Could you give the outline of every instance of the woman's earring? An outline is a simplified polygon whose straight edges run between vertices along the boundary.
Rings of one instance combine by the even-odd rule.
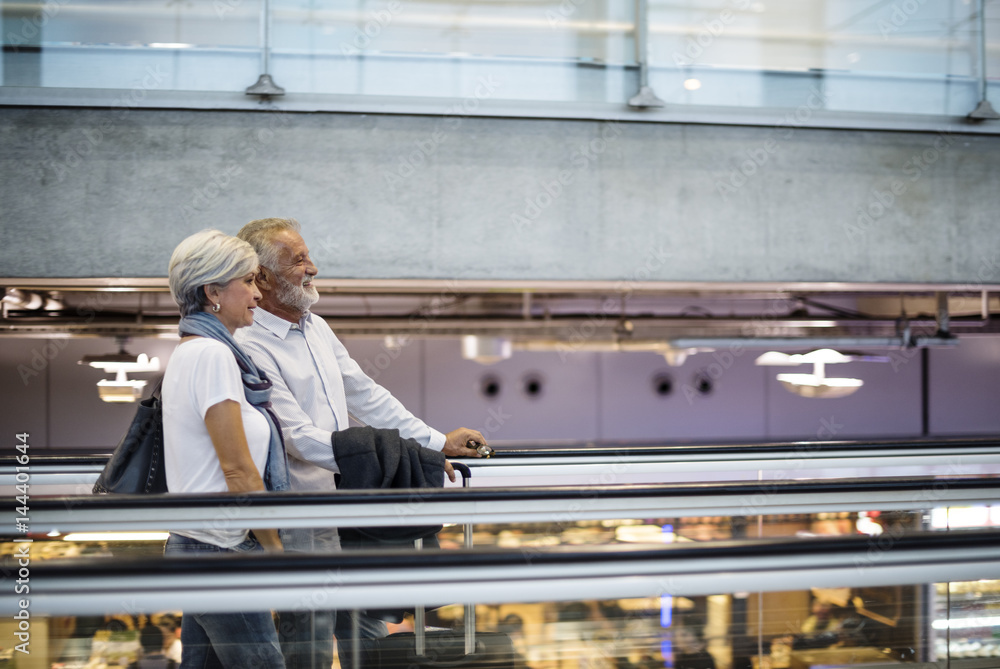
[[[221,305],[220,303],[217,303],[213,305],[212,309],[214,313],[218,313],[220,311]]]

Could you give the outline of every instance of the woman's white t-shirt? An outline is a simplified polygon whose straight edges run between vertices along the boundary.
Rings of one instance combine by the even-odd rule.
[[[270,426],[263,414],[246,400],[240,371],[232,351],[224,344],[213,339],[200,337],[180,344],[171,356],[164,377],[162,388],[165,466],[168,489],[170,493],[199,493],[228,492],[228,487],[204,420],[208,409],[221,402],[231,400],[239,402],[249,450],[254,463],[263,476],[270,444]],[[235,521],[221,507],[216,528],[211,530],[187,530],[175,533],[226,548],[238,545],[246,539],[248,530]]]

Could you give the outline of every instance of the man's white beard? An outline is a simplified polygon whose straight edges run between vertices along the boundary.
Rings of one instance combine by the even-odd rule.
[[[296,285],[279,275],[277,275],[277,298],[281,304],[296,311],[305,312],[320,299],[317,289],[313,286]]]

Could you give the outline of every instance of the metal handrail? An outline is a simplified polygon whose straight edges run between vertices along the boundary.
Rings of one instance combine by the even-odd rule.
[[[777,514],[858,511],[921,511],[937,507],[996,503],[1000,498],[1000,478],[925,477],[911,478],[841,479],[637,485],[339,491],[323,494],[294,492],[243,494],[90,495],[31,499],[30,529],[37,534],[77,531],[192,530],[249,527],[313,528],[334,525],[342,527],[371,527],[437,525],[444,523],[563,523],[590,520],[638,518],[676,518],[721,515],[749,516]]]
[[[280,554],[148,559],[80,559],[37,563],[31,567],[31,615],[82,615],[127,609],[131,612],[181,609],[207,612],[232,610],[389,607],[449,602],[526,602],[799,590],[815,587],[856,587],[933,583],[953,580],[958,573],[963,580],[1000,579],[1000,531],[975,534],[925,533],[898,537],[886,542],[868,537],[849,537],[711,542],[703,545],[570,547],[524,550],[477,549],[458,551],[345,552],[331,555]],[[0,598],[0,615],[11,615],[17,606],[14,597]]]

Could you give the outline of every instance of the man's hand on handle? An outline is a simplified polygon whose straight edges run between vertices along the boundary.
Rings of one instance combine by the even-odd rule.
[[[482,454],[477,451],[477,447],[487,445],[486,440],[479,431],[466,428],[459,428],[447,433],[445,444],[442,451],[447,457],[482,457]],[[455,482],[456,476],[451,463],[446,461],[445,466],[445,471],[450,481]]]
[[[479,431],[466,428],[459,428],[446,434],[446,441],[442,451],[446,456],[453,457],[483,457],[477,452],[476,448],[481,445],[487,445],[486,440]],[[469,447],[469,442],[475,442],[475,445]]]

